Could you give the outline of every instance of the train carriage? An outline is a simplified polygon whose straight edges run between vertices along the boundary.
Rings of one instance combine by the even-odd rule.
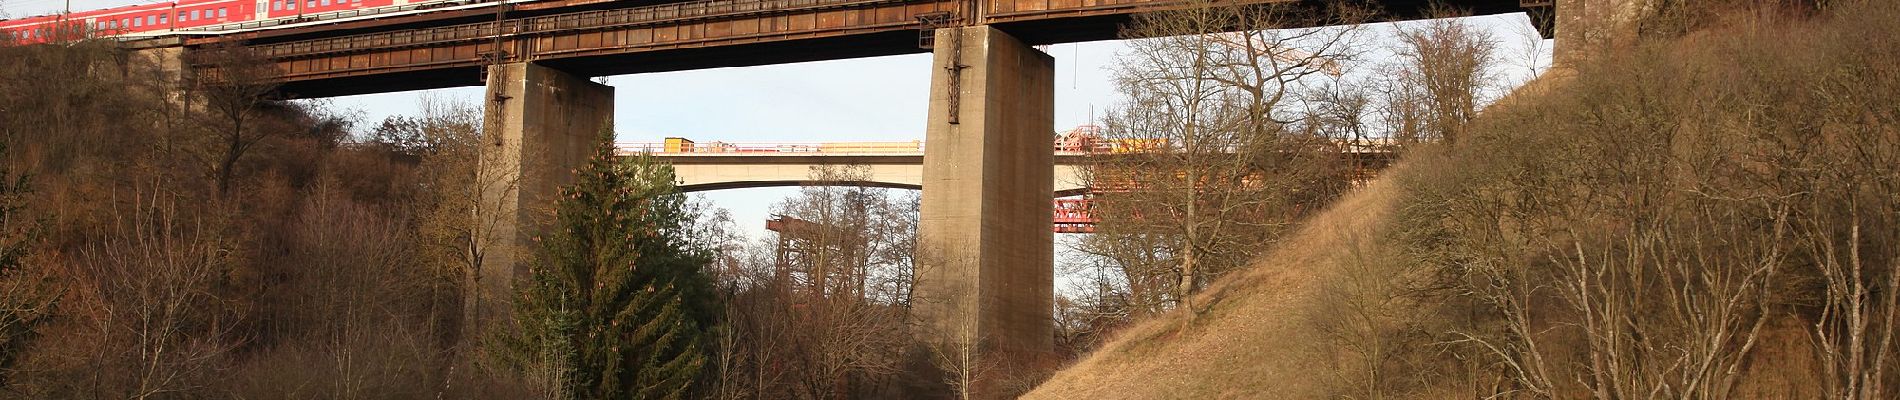
[[[52,40],[57,26],[68,26],[75,32],[84,31],[90,36],[109,37],[144,37],[189,33],[208,34],[272,28],[294,23],[340,19],[372,18],[442,10],[449,8],[492,7],[496,1],[460,0],[416,1],[406,0],[181,0],[183,1],[135,5],[57,15],[43,15],[0,21],[0,34],[18,43],[43,43]],[[499,3],[517,3],[528,0],[504,0]]]

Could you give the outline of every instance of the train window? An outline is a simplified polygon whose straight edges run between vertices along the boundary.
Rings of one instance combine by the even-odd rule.
[[[149,15],[145,17],[146,25],[157,25],[157,16]]]
[[[306,0],[305,4],[306,8],[315,7],[316,7],[317,1],[318,0]]]
[[[273,11],[279,11],[283,9],[283,5],[282,2],[277,1],[273,1],[271,5]]]
[[[165,24],[169,23],[168,20],[168,15],[162,14],[158,16],[158,23],[161,24]]]
[[[136,18],[132,20],[132,27],[142,27],[143,25],[143,18]]]
[[[331,5],[331,4],[330,0],[320,0],[320,5],[326,7]]]
[[[294,0],[290,0],[285,2],[288,10],[295,10],[297,7],[297,2]]]
[[[218,11],[218,17],[220,18],[224,18],[228,16],[226,8],[219,8]]]

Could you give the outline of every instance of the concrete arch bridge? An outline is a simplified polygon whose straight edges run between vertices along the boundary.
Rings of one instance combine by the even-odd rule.
[[[622,154],[630,156],[645,153],[673,165],[680,189],[686,192],[747,188],[821,185],[878,187],[922,190],[924,176],[924,150],[922,141],[884,142],[733,143],[729,142],[698,143],[680,138],[670,138],[665,142],[634,142],[616,143]],[[1058,149],[1055,153],[1051,191],[1053,198],[1085,195],[1088,189],[1080,173],[1089,151]],[[843,173],[835,178],[821,177],[828,168]]]

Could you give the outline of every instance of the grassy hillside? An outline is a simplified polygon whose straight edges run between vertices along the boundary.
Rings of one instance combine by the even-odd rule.
[[[1267,252],[1251,270],[1228,277],[1202,293],[1202,300],[1213,306],[1189,331],[1180,331],[1182,314],[1175,313],[1134,326],[1077,364],[1062,371],[1024,398],[1039,399],[1119,398],[1324,398],[1330,356],[1320,325],[1310,323],[1310,313],[1327,297],[1320,284],[1358,261],[1354,250],[1370,250],[1367,239],[1381,236],[1397,192],[1392,179],[1382,179],[1349,196],[1319,216],[1283,244]]]
[[[1403,165],[1313,219],[1289,240],[1262,250],[1251,270],[1230,276],[1201,294],[1212,308],[1184,331],[1179,312],[1139,323],[1032,392],[1027,398],[1830,398],[1887,399],[1900,391],[1900,270],[1900,83],[1900,4],[1845,1],[1669,9],[1641,22],[1647,37],[1597,48],[1593,56],[1493,106],[1448,144],[1411,153]]]

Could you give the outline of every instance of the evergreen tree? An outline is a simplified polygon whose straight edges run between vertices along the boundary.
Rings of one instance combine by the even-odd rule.
[[[675,188],[672,168],[643,156],[628,160],[614,154],[611,131],[604,133],[595,156],[576,174],[576,182],[563,190],[556,206],[556,223],[540,241],[537,256],[516,305],[523,328],[515,348],[549,367],[562,399],[677,399],[690,397],[708,361],[706,349],[715,308],[711,280],[702,270],[712,259],[710,252],[693,244],[686,232],[693,216],[685,207],[685,199]]]
[[[0,388],[10,384],[12,372],[31,341],[38,337],[36,328],[45,321],[56,298],[43,291],[39,279],[24,271],[32,246],[40,237],[42,221],[27,215],[26,205],[29,188],[27,175],[13,172],[7,146],[0,140]]]

